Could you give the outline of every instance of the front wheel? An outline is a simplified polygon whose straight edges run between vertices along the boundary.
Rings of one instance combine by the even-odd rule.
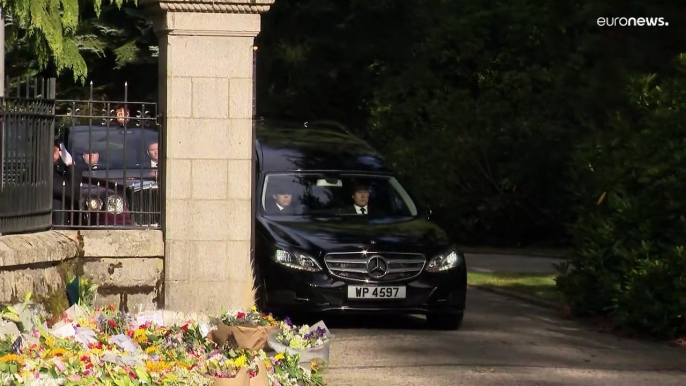
[[[444,330],[457,330],[461,327],[463,319],[464,313],[462,312],[457,314],[451,313],[441,313],[427,314],[427,323],[430,329]]]

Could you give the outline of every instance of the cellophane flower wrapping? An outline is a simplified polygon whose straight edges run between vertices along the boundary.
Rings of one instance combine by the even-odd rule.
[[[269,346],[277,352],[286,352],[299,355],[301,363],[308,363],[317,360],[329,361],[329,351],[330,345],[335,336],[331,334],[323,321],[321,321],[311,326],[307,325],[298,326],[292,324],[290,320],[288,318],[280,324],[280,328],[273,331],[269,334],[268,342]]]

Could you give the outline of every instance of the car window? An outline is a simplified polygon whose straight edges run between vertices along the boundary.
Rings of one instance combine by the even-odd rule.
[[[361,185],[368,186],[370,215],[397,217],[417,216],[416,206],[408,194],[395,177],[386,176],[345,173],[337,174],[313,173],[290,173],[288,174],[270,174],[266,176],[261,194],[261,205],[263,213],[277,215],[283,214],[301,216],[315,215],[320,216],[345,216],[353,213],[353,198],[354,186]]]
[[[98,151],[99,157],[98,164],[100,168],[119,169],[149,167],[150,159],[147,153],[147,148],[150,143],[159,141],[159,136],[156,130],[138,128],[125,131],[119,128],[93,127],[74,127],[69,132],[67,149],[77,163],[85,163],[82,154],[85,150]]]

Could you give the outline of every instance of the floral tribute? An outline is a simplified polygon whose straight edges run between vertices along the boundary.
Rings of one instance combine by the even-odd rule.
[[[321,326],[313,326],[311,327],[307,325],[298,326],[294,326],[290,320],[287,317],[281,324],[281,331],[277,334],[276,338],[279,343],[296,350],[309,349],[315,348],[323,345],[328,342],[330,338],[329,331],[325,328]]]
[[[255,305],[248,311],[233,310],[222,312],[218,326],[218,343],[222,344],[227,341],[235,341],[237,345],[245,349],[258,350],[266,349],[268,346],[268,336],[271,331],[278,328],[278,324],[271,314],[266,314],[258,311]]]
[[[92,311],[87,307],[73,306],[50,328],[41,313],[26,302],[12,307],[0,307],[0,385],[58,386],[104,385],[119,386],[140,386],[144,385],[163,386],[189,385],[208,386],[324,386],[316,364],[309,368],[299,367],[299,356],[281,352],[271,357],[263,350],[250,350],[245,348],[221,346],[208,337],[214,326],[206,322],[190,318],[162,324],[120,311],[113,305]],[[270,316],[260,316],[271,324]],[[256,314],[254,309],[244,314]]]
[[[249,311],[230,310],[221,313],[221,322],[228,326],[277,326],[278,324],[271,314],[260,313],[254,305]]]

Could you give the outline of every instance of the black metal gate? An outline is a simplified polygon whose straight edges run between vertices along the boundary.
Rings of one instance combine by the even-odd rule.
[[[52,151],[55,104],[55,79],[6,79],[5,97],[1,98],[0,131],[0,234],[9,234],[49,230],[52,223],[51,215],[52,161],[50,157]]]
[[[158,176],[159,151],[162,139],[156,103],[128,101],[128,85],[124,84],[123,101],[96,100],[91,83],[88,100],[56,100],[56,126],[61,143],[64,147],[60,163],[63,170],[56,191],[55,228],[160,228],[161,210],[160,180]]]

